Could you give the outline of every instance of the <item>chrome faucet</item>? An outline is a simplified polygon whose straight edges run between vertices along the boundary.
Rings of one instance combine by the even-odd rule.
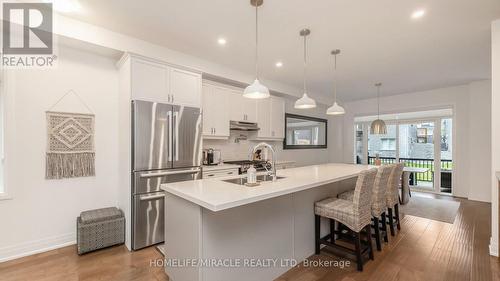
[[[264,148],[268,148],[271,150],[272,154],[272,164],[271,162],[272,167],[272,171],[270,173],[266,166],[265,164],[264,167],[268,173],[268,175],[270,175],[272,176],[272,180],[273,182],[277,180],[276,169],[276,152],[273,146],[264,142],[261,142],[254,146],[251,153],[251,158],[253,158],[253,156],[258,149],[264,147]],[[252,160],[254,159],[249,159]]]

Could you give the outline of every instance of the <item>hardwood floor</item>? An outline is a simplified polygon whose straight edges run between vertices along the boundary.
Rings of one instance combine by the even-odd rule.
[[[454,225],[407,215],[402,221],[402,231],[394,237],[389,236],[390,242],[384,245],[381,252],[375,251],[375,260],[366,263],[362,273],[357,272],[355,264],[345,268],[315,267],[305,267],[300,265],[292,269],[276,280],[281,281],[327,281],[341,280],[345,281],[358,280],[423,280],[427,281],[440,280],[500,280],[500,264],[498,259],[489,256],[488,250],[490,227],[490,204],[483,203],[448,197],[442,197],[446,200],[459,200],[461,204]],[[135,252],[128,252],[124,246],[114,247],[81,256],[77,256],[75,247],[71,246],[52,251],[3,263],[0,263],[0,280],[143,280],[169,280],[162,268],[150,266],[151,260],[161,259],[161,255],[153,247]],[[312,256],[309,260],[341,260],[327,254]],[[413,196],[437,196],[433,195],[420,195]]]

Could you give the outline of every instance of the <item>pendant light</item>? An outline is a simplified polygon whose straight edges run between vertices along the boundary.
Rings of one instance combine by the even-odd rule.
[[[341,51],[338,49],[331,51],[332,56],[333,54],[334,56],[334,91],[333,89],[334,97],[334,102],[332,106],[328,108],[326,114],[331,115],[341,115],[345,114],[345,109],[337,103],[337,82],[336,78],[337,70],[337,56]]]
[[[311,34],[309,29],[302,29],[299,34],[304,38],[304,50],[303,81],[303,90],[304,92],[302,97],[296,101],[294,107],[297,109],[306,109],[315,108],[316,106],[316,102],[312,99],[308,97],[307,93],[306,80],[307,52],[306,37]]]
[[[255,51],[255,75],[256,79],[252,84],[245,88],[243,95],[243,97],[247,98],[256,99],[262,99],[270,97],[269,89],[258,81],[258,7],[263,4],[263,0],[250,0],[251,5],[255,7],[255,44],[256,42]]]
[[[387,129],[386,125],[384,121],[380,119],[380,88],[382,85],[382,83],[376,83],[375,85],[377,88],[377,102],[378,108],[377,119],[375,120],[371,123],[370,132],[371,134],[375,134],[383,135],[387,134]]]

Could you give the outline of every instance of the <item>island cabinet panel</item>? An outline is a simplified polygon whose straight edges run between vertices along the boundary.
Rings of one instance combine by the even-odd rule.
[[[204,83],[203,86],[202,106],[203,110],[203,134],[204,138],[228,138],[230,134],[229,127],[229,112],[227,108],[227,102],[230,97],[231,93],[229,89]]]
[[[212,211],[202,207],[197,204],[167,192],[165,203],[166,215],[165,230],[166,260],[188,259],[221,261],[229,260],[235,263],[240,261],[240,266],[218,267],[179,267],[167,265],[165,270],[171,279],[177,281],[235,281],[273,280],[310,256],[314,254],[314,202],[336,195],[353,187],[352,183],[341,181],[320,186],[302,191],[219,211]],[[245,262],[251,261],[265,263],[271,260],[276,262],[254,266],[245,266]],[[323,235],[327,234],[328,220],[322,220]]]

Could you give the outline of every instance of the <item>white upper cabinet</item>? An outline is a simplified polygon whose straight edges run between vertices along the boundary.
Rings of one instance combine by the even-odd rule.
[[[272,138],[284,139],[285,129],[285,102],[283,98],[271,96],[270,100],[271,104],[271,118],[270,133]]]
[[[195,107],[201,107],[201,74],[173,67],[163,63],[137,57],[131,57],[131,95],[132,99],[138,99],[164,103],[169,103]]]
[[[202,99],[203,103],[203,136],[206,138],[228,138],[230,134],[229,125],[229,111],[227,105],[228,100],[231,96],[231,93],[229,89],[204,83],[203,86],[203,95]]]
[[[145,61],[137,59],[132,59],[131,64],[131,95],[132,99],[137,99],[167,103],[169,102],[168,91],[168,77],[169,73],[168,69],[165,65],[148,61]]]
[[[201,74],[191,72],[174,68],[170,68],[170,87],[171,103],[190,106],[196,107],[200,107],[201,103]]]
[[[257,139],[269,139],[276,140],[284,138],[284,126],[285,104],[284,100],[282,98],[271,96],[270,98],[257,101],[257,122],[260,129],[257,133]]]
[[[271,101],[270,97],[265,99],[261,99],[257,100],[257,122],[260,129],[257,133],[257,137],[260,138],[267,138],[271,137],[271,121],[270,123],[271,115]]]
[[[243,98],[243,90],[231,90],[231,96],[229,100],[229,106],[230,104],[229,112],[230,112],[229,116],[231,121],[238,121],[256,123],[257,121],[257,115],[256,111],[257,107],[257,100],[253,99]]]

